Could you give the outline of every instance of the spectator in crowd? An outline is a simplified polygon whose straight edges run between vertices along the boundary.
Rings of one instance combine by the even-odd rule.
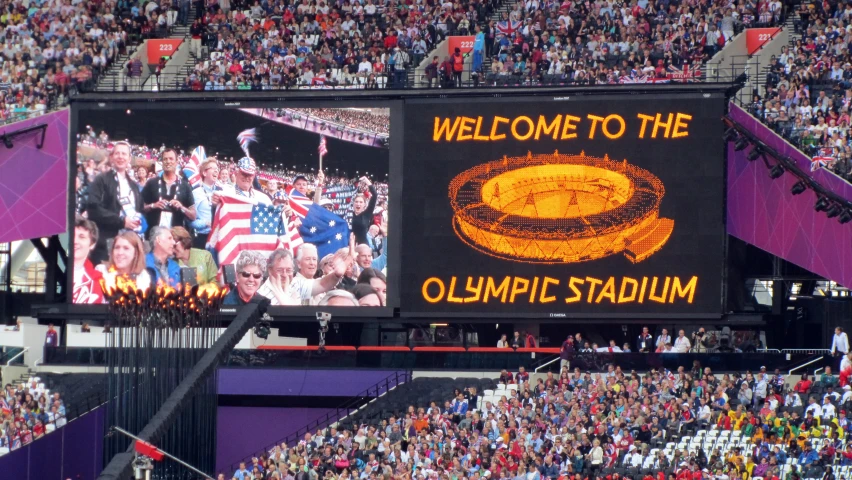
[[[678,336],[675,340],[673,347],[675,352],[680,353],[686,353],[690,351],[691,345],[689,339],[685,335],[685,330],[679,330]]]
[[[655,346],[658,351],[663,349],[667,344],[671,344],[671,338],[666,328],[663,328],[661,334],[657,338],[656,343],[655,341]]]
[[[254,183],[257,172],[257,168],[254,159],[247,157],[242,157],[237,164],[236,173],[236,181],[233,186],[227,185],[223,188],[223,191],[235,195],[246,197],[259,204],[273,205],[271,199],[262,191],[254,187]],[[212,200],[215,206],[221,201],[221,194],[213,193]]]
[[[256,252],[250,251],[242,251],[237,259],[235,268],[237,273],[236,286],[227,293],[223,299],[223,305],[244,305],[250,303],[260,303],[266,298],[257,293],[266,272],[266,260],[263,256]]]
[[[347,307],[356,306],[360,306],[358,301],[353,294],[345,290],[332,290],[323,297],[319,303],[319,306],[343,306]]]
[[[381,271],[371,268],[365,268],[359,275],[357,282],[359,284],[368,284],[378,293],[383,305],[387,305],[387,280],[385,276]]]
[[[223,188],[217,181],[220,174],[219,164],[216,158],[209,158],[206,162],[201,165],[201,169],[202,182],[200,187],[193,190],[193,198],[196,209],[196,218],[192,221],[191,226],[195,233],[195,236],[192,242],[193,247],[197,249],[202,249],[206,248],[207,241],[210,234],[215,211],[215,205],[213,204],[212,197],[215,192],[220,192]]]
[[[178,164],[177,153],[174,149],[168,148],[162,152],[161,164],[163,169],[162,174],[147,181],[142,191],[143,209],[148,226],[159,226],[169,229],[173,227],[182,226],[188,221],[193,221],[196,217],[195,201],[189,182],[177,173]]]
[[[509,346],[506,334],[501,334],[500,338],[497,342],[497,348],[509,348]]]
[[[97,225],[100,235],[95,249],[92,253],[92,261],[97,264],[107,259],[106,239],[115,237],[121,229],[142,232],[142,219],[140,213],[143,207],[142,196],[137,184],[130,176],[131,148],[127,142],[116,142],[110,155],[112,170],[97,175],[90,185],[88,192],[88,204],[86,208],[89,218]]]
[[[258,293],[270,299],[272,305],[300,305],[316,297],[321,299],[325,293],[336,288],[341,281],[352,260],[348,250],[336,253],[330,261],[330,272],[319,278],[302,279],[294,281],[295,271],[293,258],[290,250],[278,249],[270,254],[267,264],[268,278],[259,289]]]
[[[693,332],[692,339],[692,351],[696,353],[707,353],[707,348],[705,334],[705,328],[701,327],[695,332]]]
[[[147,268],[154,272],[153,280],[155,284],[176,287],[180,284],[180,266],[174,258],[175,241],[170,229],[158,226],[150,229],[149,234],[149,238],[151,246],[151,250],[146,256],[146,264]]]
[[[78,216],[75,221],[73,255],[74,262],[73,302],[80,304],[96,304],[103,303],[103,294],[100,282],[103,276],[95,268],[89,258],[97,243],[99,232],[96,224],[90,220]]]
[[[562,344],[560,350],[560,369],[568,367],[573,356],[575,352],[574,339],[570,334]]]
[[[373,223],[373,213],[375,209],[377,198],[377,192],[371,181],[365,176],[359,180],[359,185],[362,189],[366,189],[369,196],[369,200],[363,193],[356,195],[353,201],[353,217],[351,222],[352,228],[352,232],[355,236],[355,240],[357,244],[367,244],[367,232],[369,228]]]
[[[121,231],[114,239],[108,264],[96,267],[103,277],[107,291],[116,288],[117,277],[121,276],[134,282],[137,289],[145,290],[156,284],[152,281],[156,274],[147,268],[145,253],[141,238],[133,231]]]
[[[379,307],[384,305],[378,292],[369,285],[367,284],[356,284],[351,290],[351,292],[358,301],[359,306]]]
[[[643,327],[641,332],[637,339],[636,346],[636,351],[639,353],[649,353],[653,348],[653,338],[649,331],[649,327]]]
[[[831,351],[832,355],[839,357],[845,357],[849,353],[850,353],[848,337],[841,327],[836,327],[832,342]]]
[[[198,285],[204,285],[215,284],[218,269],[214,260],[210,252],[206,250],[192,247],[192,238],[189,232],[183,227],[175,227],[171,229],[171,233],[174,240],[174,256],[180,267],[187,267],[195,269]]]

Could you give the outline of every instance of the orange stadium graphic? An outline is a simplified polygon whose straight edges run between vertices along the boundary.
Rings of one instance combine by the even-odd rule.
[[[590,156],[585,154],[561,154],[557,151],[551,154],[528,154],[524,156],[508,157],[478,165],[459,174],[449,183],[449,197],[454,213],[452,221],[455,234],[470,247],[494,257],[516,262],[550,264],[568,264],[590,261],[622,253],[632,264],[642,262],[663,248],[673,232],[674,220],[660,217],[659,210],[666,188],[657,176],[628,162]]]

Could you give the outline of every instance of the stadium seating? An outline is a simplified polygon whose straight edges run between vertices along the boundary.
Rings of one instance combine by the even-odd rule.
[[[106,376],[102,374],[58,374],[45,372],[39,373],[37,377],[29,376],[13,383],[8,383],[0,394],[0,455],[4,454],[26,445],[33,441],[62,427],[69,421],[94,408],[106,400]],[[33,402],[28,404],[24,395],[31,395]],[[55,404],[56,410],[52,408]]]
[[[849,109],[852,96],[852,65],[844,40],[852,13],[841,4],[804,2],[799,6],[795,20],[796,34],[791,36],[791,43],[773,63],[767,67],[764,95],[755,97],[749,108],[752,114],[759,118],[813,159],[815,167],[826,167],[850,181],[852,150],[848,139],[850,122]]]
[[[309,454],[292,444],[289,461],[304,456],[321,477],[326,470],[338,475],[345,467],[353,476],[410,467],[426,478],[458,470],[477,471],[491,478],[515,478],[519,462],[539,472],[530,478],[566,478],[582,471],[582,478],[595,478],[589,473],[608,478],[654,479],[671,475],[679,479],[776,478],[822,478],[830,467],[839,478],[852,473],[852,440],[847,444],[849,425],[845,410],[852,405],[852,392],[836,399],[829,388],[838,378],[827,374],[811,385],[800,383],[793,387],[781,373],[770,376],[714,375],[697,370],[702,379],[693,381],[692,373],[651,372],[648,379],[620,374],[563,373],[560,377],[538,376],[517,384],[518,375],[503,373],[499,382],[489,378],[418,378],[394,389],[338,423],[336,432],[327,431],[297,443],[317,442]],[[726,385],[734,386],[740,377],[758,397],[766,391],[768,401],[742,405],[736,397],[722,403]],[[838,413],[822,422],[814,421],[794,399],[807,404],[811,397]],[[396,424],[404,431],[403,457],[382,445]],[[258,454],[258,463],[266,468],[289,468],[286,460],[274,465],[275,449]],[[590,467],[591,440],[602,442],[601,467]],[[325,445],[332,453],[342,446],[348,468],[326,460]],[[705,398],[712,401],[705,412],[688,404]],[[613,401],[621,391],[631,398],[623,404]],[[700,425],[689,420],[709,416],[709,421]],[[471,436],[472,430],[481,430],[482,441]],[[366,449],[350,449],[366,439]],[[519,410],[531,402],[536,403],[530,411]],[[470,455],[472,449],[483,453],[478,459]],[[792,388],[804,392],[786,396]],[[731,405],[727,414],[720,404]],[[661,436],[655,439],[659,421]],[[376,464],[368,461],[376,453]],[[484,422],[477,424],[477,413]]]

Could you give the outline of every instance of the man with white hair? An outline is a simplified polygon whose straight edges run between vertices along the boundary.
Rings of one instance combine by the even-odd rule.
[[[372,250],[370,246],[366,244],[360,244],[355,248],[356,254],[356,262],[360,270],[368,268],[372,268],[372,264],[373,260]]]
[[[180,265],[173,259],[175,241],[169,228],[156,226],[149,230],[149,238],[151,245],[151,252],[146,255],[146,265],[156,273],[154,279],[157,284],[166,284],[172,287],[176,287],[180,282]]]
[[[267,266],[268,272],[268,278],[257,292],[272,300],[271,305],[300,305],[335,288],[345,274],[348,265],[351,261],[345,251],[336,253],[329,262],[330,266],[330,272],[318,279],[303,277],[297,280],[294,276],[295,272],[294,260],[290,251],[283,249],[279,249],[272,252],[269,257]],[[309,251],[306,255],[312,255]],[[300,249],[304,248],[305,244]]]
[[[318,303],[319,306],[343,306],[348,307],[352,306],[357,307],[359,306],[358,300],[350,293],[344,290],[330,290]]]
[[[289,288],[291,292],[302,292],[314,288],[308,285],[309,281],[312,283],[317,273],[319,261],[317,248],[314,244],[306,243],[298,247],[296,258],[296,275],[292,280]],[[306,299],[300,300],[302,305],[318,305],[323,296],[323,292]]]

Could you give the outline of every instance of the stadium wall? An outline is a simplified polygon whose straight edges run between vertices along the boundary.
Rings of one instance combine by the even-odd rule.
[[[103,458],[103,437],[106,408],[102,406],[70,422],[65,426],[28,445],[0,457],[0,472],[14,472],[14,480],[41,480],[94,479],[101,473]],[[1,473],[0,478],[13,478]]]
[[[799,195],[792,195],[791,189],[798,179],[788,173],[773,181],[763,161],[747,161],[748,149],[736,152],[733,143],[728,143],[727,206],[727,230],[729,234],[846,287],[852,286],[852,252],[848,249],[852,241],[852,228],[849,224],[841,225],[836,218],[829,218],[822,212],[815,211],[816,193],[810,189]],[[794,160],[804,172],[810,171],[810,159],[745,111],[732,104],[729,116],[766,144]],[[809,173],[813,179],[829,190],[848,200],[852,200],[852,186],[825,168]]]
[[[396,373],[404,373],[393,370],[320,370],[286,369],[230,368],[221,368],[218,375],[218,395],[270,396],[325,396],[350,397],[362,394],[366,390]]]
[[[217,422],[216,474],[225,473],[227,479],[234,471],[228,471],[233,464],[248,456],[260,453],[258,449],[280,441],[312,422],[332,413],[335,409],[313,408],[263,408],[241,407],[218,407]]]
[[[4,126],[0,134],[2,136],[33,127],[46,125],[43,148],[36,148],[41,141],[42,130],[37,130],[14,137],[11,148],[0,147],[0,226],[0,243],[56,235],[67,231],[68,150],[69,110],[65,109],[45,115]]]

